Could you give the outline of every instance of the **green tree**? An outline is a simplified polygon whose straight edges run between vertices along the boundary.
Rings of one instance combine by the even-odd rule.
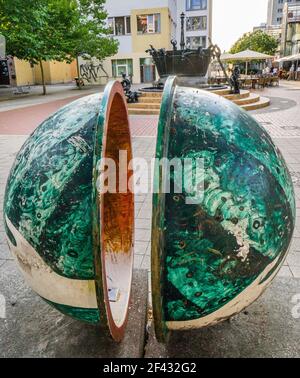
[[[95,57],[101,60],[108,56],[116,54],[118,47],[118,42],[107,36],[111,33],[106,24],[107,14],[104,8],[105,0],[78,0],[77,5],[77,22],[74,33],[76,34],[74,38],[75,42],[73,55],[75,56],[83,53],[90,56]]]
[[[109,32],[105,26],[106,13],[103,8],[104,0],[96,0],[92,1],[80,0],[0,0],[0,32],[6,37],[8,54],[40,65],[43,84],[43,94],[46,94],[45,80],[42,62],[53,60],[71,62],[80,52],[101,59],[116,53],[118,47],[117,42],[107,36]]]
[[[260,30],[254,32],[246,33],[234,43],[229,52],[232,54],[234,54],[248,49],[262,53],[273,55],[275,54],[278,47],[278,42],[274,37],[267,34]]]

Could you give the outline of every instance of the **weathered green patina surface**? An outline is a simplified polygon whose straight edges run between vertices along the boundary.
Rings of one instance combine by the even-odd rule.
[[[95,133],[101,100],[100,95],[92,95],[76,101],[64,107],[44,122],[28,139],[17,156],[8,181],[4,204],[4,214],[50,268],[59,275],[73,280],[94,280],[94,259],[92,251],[92,181]],[[90,309],[77,311],[71,307],[65,307],[64,312],[83,320],[97,322],[99,318],[98,310],[94,309],[92,317]],[[50,302],[59,309],[63,306]],[[10,240],[13,244],[17,241]],[[9,228],[7,228],[9,238]]]
[[[93,95],[75,102],[61,109],[41,125],[26,142],[17,157],[8,181],[5,199],[5,214],[43,258],[54,271],[68,278],[94,279],[93,257],[90,252],[92,247],[91,215],[91,200],[94,138],[96,124],[101,100],[99,95]]]
[[[57,310],[76,319],[103,326],[103,330],[111,335],[116,341],[120,341],[124,335],[129,304],[133,255],[134,198],[132,193],[123,196],[102,194],[99,186],[100,164],[107,152],[114,155],[117,163],[120,146],[132,155],[128,116],[123,89],[120,83],[116,81],[108,84],[103,94],[88,96],[78,100],[61,109],[43,123],[28,139],[18,154],[7,183],[4,204],[4,219],[9,247],[26,281],[32,289]],[[117,293],[114,297],[110,297],[110,292]],[[123,219],[126,219],[126,227],[123,227]]]
[[[161,111],[157,145],[157,158],[203,159],[204,164],[203,189],[203,199],[197,204],[187,204],[188,193],[183,189],[181,195],[175,192],[176,177],[171,172],[171,194],[162,194],[164,178],[156,176],[156,183],[160,188],[160,194],[153,194],[153,225],[152,254],[154,314],[158,338],[163,339],[165,329],[194,328],[216,323],[242,310],[259,296],[274,276],[285,258],[291,240],[294,227],[295,207],[293,187],[284,159],[263,128],[250,116],[228,101],[206,92],[177,86],[175,78],[170,78],[166,85]]]

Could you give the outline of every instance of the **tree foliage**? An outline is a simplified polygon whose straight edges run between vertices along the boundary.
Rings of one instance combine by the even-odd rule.
[[[77,13],[78,21],[76,30],[77,34],[76,44],[74,47],[74,55],[78,55],[84,53],[88,55],[93,56],[101,60],[106,57],[113,55],[117,52],[118,46],[118,42],[107,36],[112,32],[107,27],[106,22],[107,14],[104,10],[104,6],[105,0],[80,0],[76,3],[78,4]]]
[[[260,30],[250,33],[246,33],[240,38],[239,38],[231,48],[229,52],[232,54],[234,54],[248,49],[262,53],[273,55],[275,54],[278,46],[278,42],[274,37],[267,34]]]
[[[0,0],[0,33],[4,35],[7,45],[7,54],[23,59],[42,66],[41,62],[53,60],[70,62],[80,54],[84,54],[95,57],[101,60],[116,53],[118,46],[117,42],[108,36],[109,32],[105,22],[107,15],[103,7],[106,0]]]

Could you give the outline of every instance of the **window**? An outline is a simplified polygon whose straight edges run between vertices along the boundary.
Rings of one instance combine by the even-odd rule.
[[[206,30],[207,28],[207,16],[199,16],[197,17],[187,17],[186,22],[186,30],[189,31],[193,31]]]
[[[128,16],[126,18],[125,16],[126,22],[126,34],[131,34],[131,18],[132,17]]]
[[[194,36],[192,37],[187,37],[186,41],[188,49],[197,49],[200,47],[206,48],[206,37],[204,36]]]
[[[115,20],[115,35],[124,35],[125,33],[125,21],[124,17],[116,17]]]
[[[126,35],[131,33],[131,29],[130,16],[127,16],[123,17],[112,17],[108,18],[108,28],[109,28],[112,35],[120,36],[122,35]]]
[[[207,8],[207,0],[186,0],[186,9],[187,11],[202,10],[206,10]]]
[[[114,18],[108,18],[108,28],[110,32],[111,35],[114,35],[115,34],[114,29]]]
[[[121,59],[117,60],[112,60],[112,71],[113,77],[121,77],[123,73],[129,76],[133,74],[133,63],[132,59]]]
[[[155,33],[160,33],[161,29],[161,23],[160,14],[151,14],[149,15],[138,15],[137,18],[137,30],[139,34],[143,34],[150,33],[148,34]]]

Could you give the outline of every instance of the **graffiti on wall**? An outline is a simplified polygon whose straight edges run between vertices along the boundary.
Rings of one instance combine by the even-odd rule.
[[[102,78],[108,78],[109,76],[103,67],[104,66],[100,63],[96,65],[92,62],[86,62],[88,63],[81,64],[80,67],[80,77],[90,83],[95,82]]]

